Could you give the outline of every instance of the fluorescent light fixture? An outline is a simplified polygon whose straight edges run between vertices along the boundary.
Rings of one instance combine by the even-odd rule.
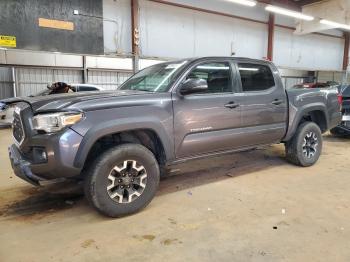
[[[227,70],[231,69],[229,67],[225,67],[224,65],[224,67],[210,66],[200,66],[196,67],[199,69],[212,70]]]
[[[240,67],[239,70],[242,71],[255,71],[255,72],[260,70],[257,68],[248,68]]]
[[[252,7],[256,6],[257,2],[252,0],[225,0],[233,3],[234,3],[243,5]]]
[[[344,24],[339,23],[331,21],[325,19],[321,19],[320,22],[322,24],[328,25],[332,26],[336,28],[340,28],[348,30],[350,30],[350,25]]]
[[[265,10],[275,13],[276,13],[292,17],[299,19],[310,21],[314,20],[314,17],[298,12],[287,9],[274,6],[270,5],[266,6]]]

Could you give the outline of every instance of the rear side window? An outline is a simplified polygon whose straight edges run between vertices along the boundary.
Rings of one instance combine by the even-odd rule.
[[[247,63],[239,63],[238,66],[240,74],[242,86],[242,88],[244,92],[255,91],[261,91],[269,89],[274,86],[275,86],[273,75],[269,67],[264,65],[253,64]]]

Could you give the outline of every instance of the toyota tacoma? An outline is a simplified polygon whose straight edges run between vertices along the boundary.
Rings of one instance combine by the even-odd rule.
[[[28,98],[13,98],[2,101],[3,104],[16,104],[13,126],[14,144],[9,147],[9,156],[16,175],[34,185],[40,185],[65,179],[84,181],[86,199],[100,212],[113,218],[134,213],[145,207],[155,195],[161,175],[176,164],[194,159],[228,153],[243,151],[270,144],[281,143],[285,145],[286,159],[293,164],[305,167],[313,165],[319,158],[322,150],[322,133],[340,124],[341,114],[336,89],[285,89],[277,69],[271,62],[244,58],[222,57],[204,57],[163,63],[151,66],[135,74],[116,90],[108,92],[87,92]]]

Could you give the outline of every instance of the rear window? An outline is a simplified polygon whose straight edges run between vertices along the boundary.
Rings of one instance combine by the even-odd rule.
[[[256,91],[261,91],[269,89],[275,86],[273,75],[269,67],[264,65],[253,64],[247,63],[239,63],[238,66],[240,74],[242,86],[242,88],[244,92]]]

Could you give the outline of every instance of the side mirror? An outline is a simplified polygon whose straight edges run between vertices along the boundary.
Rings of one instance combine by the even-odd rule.
[[[180,95],[186,95],[196,93],[204,92],[208,90],[208,85],[206,80],[202,79],[187,79],[181,86],[179,90]]]

